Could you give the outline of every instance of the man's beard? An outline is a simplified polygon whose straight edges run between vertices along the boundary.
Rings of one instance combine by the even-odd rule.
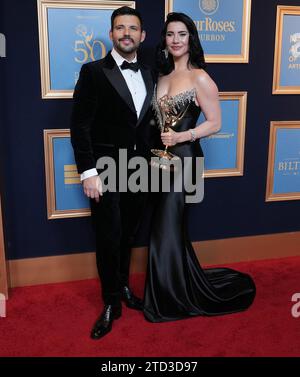
[[[137,51],[138,47],[139,47],[140,43],[134,43],[128,46],[121,45],[121,42],[119,41],[116,43],[115,43],[114,47],[121,52],[125,54],[130,54]]]

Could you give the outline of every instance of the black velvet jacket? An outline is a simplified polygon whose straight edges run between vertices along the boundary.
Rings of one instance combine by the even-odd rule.
[[[138,120],[132,97],[124,79],[110,52],[105,58],[82,66],[79,79],[76,85],[74,93],[74,101],[71,122],[71,140],[79,173],[95,167],[98,157],[106,156],[117,157],[119,148],[125,148],[129,151],[135,150],[136,155],[149,156],[153,138],[152,135],[154,127],[150,125],[153,115],[151,104],[154,86],[154,80],[151,70],[142,64],[141,71],[146,87],[147,94]]]

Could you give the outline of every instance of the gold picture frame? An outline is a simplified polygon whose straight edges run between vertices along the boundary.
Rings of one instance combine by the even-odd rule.
[[[2,216],[2,212],[1,195],[0,198],[0,295],[3,294],[7,299],[8,295],[9,280],[8,270],[8,266],[6,258],[5,250],[4,233],[3,223]],[[4,297],[0,298],[0,300]],[[5,305],[5,303],[3,304],[1,305]]]
[[[243,2],[243,15],[242,19],[241,42],[241,53],[236,55],[218,54],[213,54],[205,53],[205,61],[209,63],[248,63],[249,61],[250,32],[251,12],[251,0],[239,0]],[[174,11],[174,0],[165,0],[165,18],[166,20],[167,14]],[[188,14],[191,17],[188,12],[185,8],[184,13]],[[195,0],[195,2],[199,3],[199,0]]]
[[[50,60],[50,55],[54,53],[53,48],[50,52],[50,40],[48,26],[48,10],[97,10],[113,10],[125,5],[135,8],[135,1],[121,1],[87,0],[37,0],[39,37],[40,61],[41,87],[41,95],[43,99],[55,99],[72,98],[73,93],[73,89],[59,89],[51,87],[51,76],[55,71],[54,69],[51,73]],[[86,47],[84,45],[75,45],[80,47],[76,49],[79,52],[84,53]],[[60,37],[52,43],[62,43]],[[103,50],[101,50],[107,52],[104,45],[101,41],[97,41],[102,44]],[[109,30],[105,30],[105,35],[108,37]],[[86,41],[88,42],[91,36],[86,36]],[[106,23],[111,21],[106,19]],[[63,66],[68,63],[62,64],[60,65]],[[76,41],[80,43],[82,41]]]
[[[247,106],[247,92],[220,92],[219,96],[222,107],[222,101],[227,101],[238,100],[238,114],[237,137],[237,141],[235,147],[236,158],[236,162],[235,166],[231,168],[221,169],[213,169],[205,170],[204,175],[205,178],[220,177],[243,176],[244,172],[244,159],[245,137],[246,122]],[[216,134],[210,136],[210,138],[227,138],[231,136],[228,133],[223,131],[222,130]],[[224,120],[221,121],[224,123]]]
[[[53,145],[54,139],[61,138],[66,138],[70,139],[70,129],[56,129],[54,130],[44,130],[44,142],[45,164],[46,187],[47,209],[47,218],[51,220],[53,219],[81,217],[86,216],[90,216],[90,208],[70,209],[62,209],[64,210],[57,209],[56,196],[55,167]],[[64,184],[80,184],[80,175],[79,175],[75,164],[64,165]]]
[[[298,191],[290,192],[274,193],[274,178],[275,162],[276,158],[279,153],[277,145],[278,131],[282,129],[299,130],[299,137],[295,138],[292,134],[292,140],[299,140],[300,134],[300,121],[271,121],[270,126],[269,146],[268,155],[267,180],[266,187],[266,194],[265,198],[266,202],[280,201],[293,200],[300,200],[300,186]],[[295,174],[300,175],[300,146],[299,149],[293,158],[287,158],[283,156],[283,161],[280,161],[282,168],[280,169],[288,171],[284,175],[290,175]],[[286,144],[286,137],[282,145]]]
[[[273,79],[272,94],[300,94],[300,79],[297,86],[291,85],[281,85],[282,62],[283,35],[284,29],[283,25],[284,17],[291,15],[299,17],[299,25],[300,23],[300,6],[286,6],[279,5],[277,8],[276,24],[275,41],[274,66],[273,75]],[[293,65],[292,61],[294,58],[292,54],[289,58],[290,62],[288,67],[290,68],[290,65]],[[300,66],[299,50],[294,52],[297,53],[299,60],[299,64],[296,66]],[[296,33],[297,37],[298,45],[300,41],[298,34],[300,33]],[[300,70],[297,67],[297,73],[299,76]],[[292,48],[288,51],[291,52]],[[292,38],[292,36],[289,37]]]

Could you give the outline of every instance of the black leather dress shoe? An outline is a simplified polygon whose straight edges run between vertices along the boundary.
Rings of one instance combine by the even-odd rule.
[[[111,305],[106,305],[101,315],[93,327],[91,333],[91,338],[96,340],[101,338],[111,331],[112,327],[113,320],[116,319],[120,318],[122,311],[122,307],[120,306],[115,307]]]
[[[132,309],[139,310],[143,310],[143,301],[139,298],[134,295],[128,286],[123,286],[122,289],[121,296],[121,300],[125,302],[126,306]]]

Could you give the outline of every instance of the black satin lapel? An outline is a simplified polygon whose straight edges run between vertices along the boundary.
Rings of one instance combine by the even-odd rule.
[[[116,89],[120,96],[126,103],[131,110],[135,113],[137,113],[136,112],[133,100],[130,92],[126,84],[126,82],[119,69],[117,65],[116,64],[111,68],[103,68],[103,71],[106,76],[114,88]]]
[[[151,102],[153,95],[153,86],[154,86],[152,77],[151,72],[149,69],[145,69],[141,68],[141,72],[145,83],[146,89],[146,97],[138,119],[137,126],[139,126],[139,125],[147,111]]]

